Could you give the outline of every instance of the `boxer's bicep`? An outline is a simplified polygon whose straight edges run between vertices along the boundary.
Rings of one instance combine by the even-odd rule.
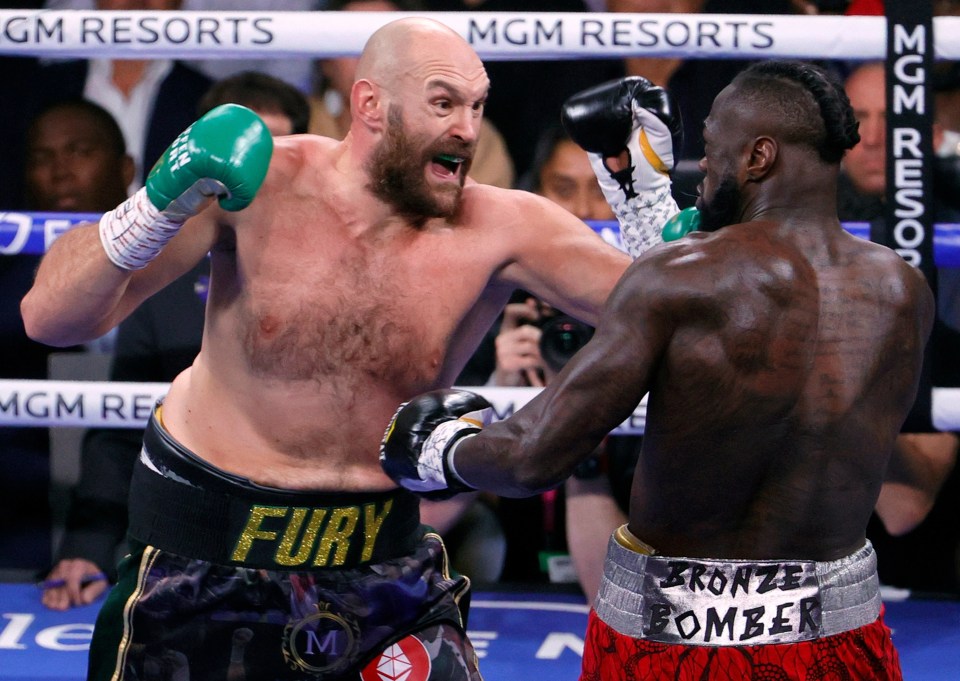
[[[580,220],[555,204],[542,200],[524,219],[525,224],[535,225],[536,229],[526,229],[515,237],[516,256],[514,261],[503,272],[517,287],[527,291],[556,308],[589,324],[594,325],[612,289],[631,262],[629,256],[607,243],[591,228]]]
[[[571,474],[574,468],[595,450],[604,437],[627,419],[648,391],[652,374],[670,334],[658,318],[657,306],[638,301],[634,285],[622,281],[615,290],[593,337],[537,396],[505,422],[491,424],[477,441],[463,444],[468,449],[484,447],[486,455],[476,454],[473,463],[479,476],[484,462],[502,470],[510,470],[512,482],[497,493],[522,491],[532,493],[555,486]]]

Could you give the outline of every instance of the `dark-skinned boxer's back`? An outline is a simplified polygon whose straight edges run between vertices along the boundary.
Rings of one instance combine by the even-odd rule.
[[[423,394],[400,410],[419,411],[432,427],[397,453],[389,445],[403,441],[390,431],[380,452],[385,464],[411,460],[412,464],[384,468],[409,489],[434,493],[466,487],[508,496],[525,496],[558,485],[647,395],[644,439],[631,490],[629,521],[611,539],[584,656],[584,681],[647,678],[701,679],[842,677],[871,680],[900,678],[897,656],[882,620],[875,556],[864,536],[894,444],[917,393],[925,346],[934,318],[934,299],[924,276],[895,251],[847,234],[836,216],[837,179],[843,155],[860,141],[854,112],[840,84],[812,64],[774,60],[751,65],[718,95],[703,127],[705,150],[697,203],[702,231],[642,251],[611,293],[593,338],[540,393],[510,417],[488,425],[447,406],[470,401],[462,394],[446,395],[438,408]],[[623,227],[643,226],[641,196],[628,190],[657,118],[646,97],[616,97],[631,125],[627,141],[598,147],[593,168]],[[588,101],[572,110],[578,128],[605,121],[610,109],[594,100],[632,89],[624,82],[582,94]],[[644,666],[656,650],[693,663],[690,667]],[[744,675],[737,665],[749,657],[756,664]]]

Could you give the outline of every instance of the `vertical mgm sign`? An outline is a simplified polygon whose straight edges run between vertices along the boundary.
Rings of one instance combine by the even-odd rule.
[[[886,96],[887,108],[887,175],[886,242],[933,281],[934,267],[933,249],[932,154],[932,90],[930,86],[933,63],[932,14],[930,3],[913,0],[888,0],[886,4],[887,22]]]
[[[886,196],[884,242],[925,275],[933,290],[937,290],[934,256],[933,148],[932,138],[933,102],[931,82],[934,59],[932,4],[929,0],[886,0],[887,35],[886,82]],[[920,387],[916,400],[903,428],[903,432],[932,432],[932,365],[936,344],[932,337],[927,346]]]

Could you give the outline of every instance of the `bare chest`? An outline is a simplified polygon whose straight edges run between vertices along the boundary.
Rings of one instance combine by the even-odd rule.
[[[393,249],[387,243],[362,245],[329,236],[325,239],[313,237],[278,241],[267,251],[239,255],[237,275],[245,282],[236,300],[236,316],[242,349],[254,374],[281,380],[314,380],[324,382],[339,379],[346,385],[386,383],[404,392],[424,390],[436,385],[447,363],[454,332],[469,313],[489,274],[439,243],[427,240],[422,244]]]

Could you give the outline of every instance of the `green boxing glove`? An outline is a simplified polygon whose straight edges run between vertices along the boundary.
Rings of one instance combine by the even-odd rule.
[[[144,187],[113,211],[104,215],[100,222],[101,241],[110,260],[123,269],[136,270],[147,266],[188,219],[199,212],[209,198],[216,196],[224,210],[236,211],[247,207],[253,200],[267,173],[273,149],[273,139],[263,121],[251,110],[235,104],[225,104],[211,110],[177,137],[150,172]]]
[[[699,230],[700,224],[700,213],[695,207],[688,207],[671,217],[664,225],[661,235],[662,241],[667,242],[678,240],[690,232]]]

